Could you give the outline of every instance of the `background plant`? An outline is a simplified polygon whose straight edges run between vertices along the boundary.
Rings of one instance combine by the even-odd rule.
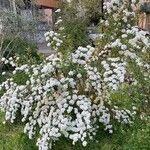
[[[41,56],[37,53],[37,47],[34,40],[34,36],[36,27],[35,26],[35,22],[32,20],[28,20],[19,14],[15,14],[5,10],[1,10],[0,17],[1,30],[0,35],[0,58],[4,57],[8,58],[9,57],[19,57],[25,62],[32,63],[36,61],[36,62],[41,60]],[[6,64],[4,68],[2,62],[0,62],[1,69],[0,69],[2,73],[2,67],[5,71],[9,71],[7,70],[11,69],[13,68]]]

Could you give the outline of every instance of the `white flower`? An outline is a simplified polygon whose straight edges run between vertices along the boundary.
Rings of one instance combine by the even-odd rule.
[[[59,47],[62,45],[60,43],[56,43],[56,46]]]
[[[77,74],[77,78],[81,78],[83,76],[80,74],[81,73]]]
[[[83,141],[82,145],[85,147],[86,147],[87,143],[86,141]]]
[[[59,13],[61,12],[61,9],[58,9],[54,12]]]
[[[123,38],[127,38],[127,34],[123,34],[122,37]]]
[[[46,37],[51,33],[49,32],[47,32],[43,35]]]
[[[4,57],[0,60],[3,62],[6,60]]]
[[[4,63],[7,64],[10,62],[7,60],[5,60]]]
[[[71,70],[68,74],[71,76],[75,75],[74,74],[73,70],[72,72]]]
[[[2,72],[2,75],[5,75],[6,73],[7,72]]]
[[[52,45],[49,43],[48,42],[47,47],[50,47]]]
[[[49,41],[51,39],[48,37],[46,37],[46,41]]]

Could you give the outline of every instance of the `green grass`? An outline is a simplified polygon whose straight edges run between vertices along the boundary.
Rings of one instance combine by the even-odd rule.
[[[4,120],[4,114],[1,113],[0,116],[0,123],[1,121],[0,126],[0,150],[37,150],[37,147],[35,145],[35,141],[29,140],[27,136],[23,133],[23,125],[18,121],[17,123],[13,124],[8,123],[4,124],[2,123]]]
[[[150,150],[150,120],[149,120],[144,123],[140,121],[135,122],[133,126],[129,128],[119,126],[115,128],[119,130],[117,130],[111,135],[103,131],[99,131],[97,135],[93,141],[89,141],[89,142],[88,146],[84,148],[81,143],[77,143],[77,145],[73,146],[69,140],[62,138],[61,140],[57,141],[53,147],[53,150]],[[38,150],[38,149],[35,145],[36,141],[35,139],[31,140],[29,140],[27,136],[23,133],[23,125],[19,122],[21,121],[16,121],[16,123],[15,124],[11,124],[7,123],[5,125],[1,123],[0,126],[0,150]],[[3,122],[4,120],[4,114],[0,113],[0,121]]]

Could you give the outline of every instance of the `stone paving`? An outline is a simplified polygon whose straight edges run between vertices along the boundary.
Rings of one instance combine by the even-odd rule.
[[[48,48],[46,43],[40,43],[39,45],[38,43],[38,48],[40,53],[45,54],[43,55],[48,56],[54,53],[53,49],[52,51],[50,47],[49,46]]]

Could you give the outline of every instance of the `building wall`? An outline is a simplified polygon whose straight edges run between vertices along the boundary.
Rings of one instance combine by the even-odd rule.
[[[10,8],[10,4],[9,0],[0,0],[0,11],[4,11],[2,10]]]
[[[150,7],[147,7],[144,11],[143,9],[143,13],[140,15],[139,22],[139,27],[140,27],[146,30],[150,31],[150,10],[146,10],[149,9],[150,9]],[[150,0],[143,0],[144,4],[149,5],[150,6]]]

